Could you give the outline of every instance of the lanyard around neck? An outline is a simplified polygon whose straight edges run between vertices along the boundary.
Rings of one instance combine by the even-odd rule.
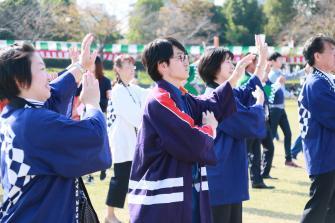
[[[135,104],[137,105],[137,103],[134,97],[130,91],[128,87],[130,86],[128,84],[128,86],[124,83],[121,81],[121,83],[126,89],[129,95],[134,103]],[[141,107],[140,103],[139,104]]]

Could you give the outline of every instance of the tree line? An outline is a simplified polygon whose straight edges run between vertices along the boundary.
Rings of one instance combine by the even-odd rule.
[[[77,5],[75,0],[5,0],[0,3],[0,39],[52,40],[59,41],[78,41],[87,32],[96,33],[98,46],[102,49],[105,44],[118,42],[144,44],[160,36],[172,36],[187,44],[211,44],[214,36],[218,36],[221,44],[230,45],[239,45],[248,46],[254,44],[254,34],[265,33],[267,37],[267,42],[273,45],[287,45],[293,42],[297,45],[301,45],[310,35],[321,32],[335,37],[335,27],[332,20],[335,16],[335,0],[266,0],[262,2],[255,0],[226,0],[222,6],[213,5],[213,1],[205,0],[137,0],[129,13],[122,20],[128,20],[128,32],[121,32],[121,26],[124,22],[109,14],[103,5],[96,4],[83,8]]]

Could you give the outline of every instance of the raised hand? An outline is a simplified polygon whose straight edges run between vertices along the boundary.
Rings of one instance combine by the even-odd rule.
[[[82,90],[80,96],[80,101],[86,106],[93,107],[98,109],[101,107],[99,106],[100,96],[99,83],[97,79],[95,78],[94,74],[88,71],[83,75],[82,82]]]
[[[69,50],[69,56],[71,60],[71,64],[74,64],[79,61],[79,57],[80,53],[77,47],[71,47]]]
[[[228,80],[232,87],[235,87],[237,82],[245,72],[245,68],[254,60],[256,56],[254,54],[250,54],[244,57],[237,63],[232,75],[231,76]]]
[[[254,73],[261,81],[264,81],[266,76],[266,74],[264,74],[265,69],[267,65],[268,53],[268,46],[266,42],[265,41],[265,36],[259,35],[255,35],[255,45],[257,49],[257,54],[259,55],[258,62],[256,66],[256,69]],[[263,40],[262,38],[263,36]]]
[[[235,70],[238,69],[243,69],[241,70],[245,71],[245,68],[255,59],[256,55],[252,54],[250,54],[246,56],[241,59],[237,64]]]
[[[255,44],[257,51],[258,56],[259,54],[258,65],[259,66],[265,66],[268,56],[268,47],[267,43],[263,40],[262,41],[261,35],[255,35]]]
[[[91,33],[89,34],[87,34],[84,38],[81,45],[81,51],[79,57],[79,62],[82,67],[86,70],[92,70],[92,68],[94,65],[95,60],[97,56],[97,52],[96,50],[92,53],[90,52],[90,48],[92,43],[94,39],[94,35]]]

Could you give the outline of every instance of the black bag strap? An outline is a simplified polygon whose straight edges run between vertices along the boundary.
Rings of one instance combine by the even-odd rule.
[[[90,199],[84,183],[82,179],[82,177],[80,177],[78,178],[79,184],[79,189],[82,190],[87,200],[87,204],[90,206],[97,223],[99,223],[99,220],[97,215],[94,209]]]

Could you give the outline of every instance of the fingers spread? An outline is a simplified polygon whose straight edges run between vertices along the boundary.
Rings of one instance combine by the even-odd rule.
[[[87,42],[91,35],[90,33],[88,34],[86,34],[83,40],[81,45],[81,49],[82,51],[86,48]]]

